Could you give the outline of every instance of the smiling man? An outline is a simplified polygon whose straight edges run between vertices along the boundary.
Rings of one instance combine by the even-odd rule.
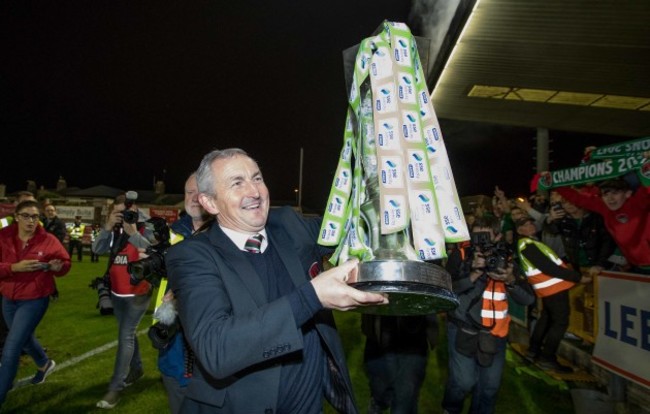
[[[356,260],[317,275],[324,255],[328,250],[316,244],[321,219],[305,219],[289,208],[270,210],[270,197],[261,172],[256,162],[240,149],[214,150],[205,156],[197,172],[200,203],[208,213],[216,215],[217,223],[208,230],[170,248],[166,260],[170,283],[178,301],[179,316],[189,343],[196,355],[196,366],[181,408],[182,413],[233,413],[254,412],[277,413],[322,413],[324,398],[340,412],[356,413],[352,390],[341,344],[330,309],[348,310],[359,306],[385,304],[388,300],[381,295],[357,290],[346,284],[356,276]]]

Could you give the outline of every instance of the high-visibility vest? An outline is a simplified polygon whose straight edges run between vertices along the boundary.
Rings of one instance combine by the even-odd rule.
[[[69,234],[70,232],[70,239],[75,240],[79,240],[81,239],[83,235],[85,230],[85,225],[83,224],[78,225],[80,226],[73,225],[70,229]]]
[[[559,278],[549,276],[543,273],[525,258],[522,252],[529,244],[535,244],[543,254],[557,265],[566,268],[566,266],[553,250],[544,244],[527,237],[521,237],[518,242],[518,251],[520,259],[520,264],[535,292],[538,297],[546,297],[569,289],[575,285],[575,283]]]
[[[506,337],[508,334],[509,324],[511,319],[508,313],[508,299],[506,293],[506,288],[504,282],[488,279],[487,286],[483,293],[483,297],[481,314],[483,326],[489,328],[492,335],[499,337]]]
[[[158,291],[156,298],[155,304],[154,311],[162,304],[163,298],[166,293],[167,289],[168,279],[166,278],[162,278]],[[173,245],[182,241],[185,237],[178,233],[177,233],[170,229],[170,244]],[[153,325],[158,321],[155,319],[153,319]]]

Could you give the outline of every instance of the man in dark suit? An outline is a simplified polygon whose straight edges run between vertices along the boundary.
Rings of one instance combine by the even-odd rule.
[[[54,205],[50,204],[47,204],[44,206],[45,218],[43,222],[43,226],[47,232],[54,234],[61,243],[63,243],[67,232],[65,225],[61,219],[57,215],[56,209]]]
[[[356,290],[346,284],[356,277],[356,259],[318,275],[324,250],[316,244],[321,220],[306,220],[289,208],[277,209],[269,213],[269,194],[257,164],[242,150],[231,149],[212,152],[205,156],[197,172],[201,204],[208,213],[216,215],[218,221],[211,228],[169,249],[166,259],[170,285],[177,296],[179,316],[188,341],[196,356],[196,366],[181,409],[184,413],[305,413],[322,413],[324,397],[340,413],[356,413],[352,389],[341,344],[330,309],[348,310],[359,306],[385,304],[388,300],[381,295]]]

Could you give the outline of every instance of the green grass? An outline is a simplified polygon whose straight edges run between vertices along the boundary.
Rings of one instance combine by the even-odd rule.
[[[95,306],[97,302],[97,292],[88,288],[89,281],[103,273],[106,265],[105,257],[98,263],[89,263],[87,256],[82,263],[74,262],[71,272],[65,277],[57,280],[61,298],[52,304],[36,332],[38,339],[47,350],[49,356],[57,362],[57,368],[43,384],[22,386],[10,392],[2,409],[2,413],[98,413],[107,411],[95,408],[95,403],[105,394],[112,372],[116,348],[112,347],[91,357],[79,360],[80,356],[115,341],[117,334],[116,322],[113,316],[100,316]],[[574,413],[569,392],[530,375],[516,373],[516,366],[521,364],[516,357],[512,357],[505,371],[496,413]],[[124,392],[121,401],[112,413],[169,413],[166,397],[156,366],[157,351],[153,349],[145,335],[140,335],[140,340],[145,376]],[[336,318],[344,344],[357,401],[363,414],[369,398],[367,379],[362,365],[364,338],[360,331],[360,314],[336,312]],[[421,414],[439,412],[447,372],[446,361],[446,342],[443,328],[438,347],[431,352],[419,404]],[[32,377],[36,369],[31,358],[23,356],[16,381]],[[151,322],[150,311],[143,320],[140,330],[145,329]],[[330,407],[325,407],[325,413],[334,413]]]

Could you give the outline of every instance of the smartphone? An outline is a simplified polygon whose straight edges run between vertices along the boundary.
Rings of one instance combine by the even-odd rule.
[[[40,262],[42,263],[39,263],[40,268],[44,270],[49,270],[50,268],[50,264],[45,262]]]

